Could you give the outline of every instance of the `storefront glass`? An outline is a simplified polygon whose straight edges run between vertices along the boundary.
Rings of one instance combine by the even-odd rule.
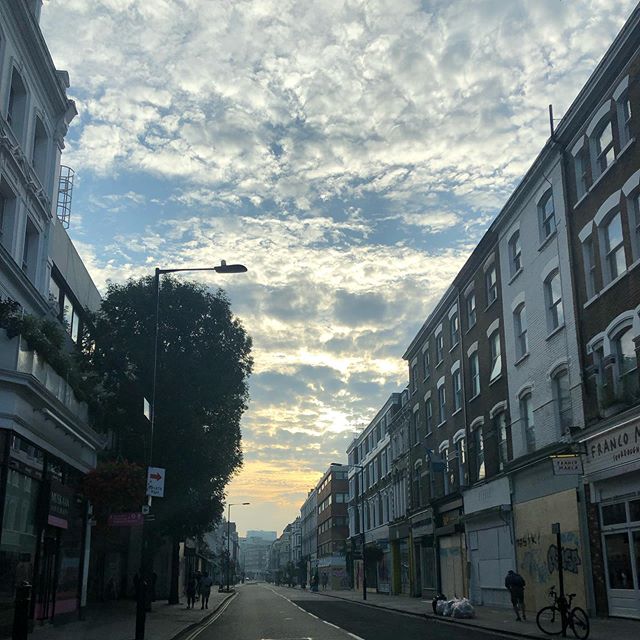
[[[609,534],[605,536],[605,545],[607,561],[609,581],[609,587],[612,589],[634,589],[631,551],[629,545],[629,537],[627,533],[623,533]]]

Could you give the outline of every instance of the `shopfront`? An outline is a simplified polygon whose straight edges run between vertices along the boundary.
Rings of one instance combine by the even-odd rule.
[[[440,582],[440,591],[449,598],[468,596],[467,583],[467,553],[464,526],[462,518],[463,510],[462,498],[458,498],[453,502],[440,506],[437,517],[439,526],[435,529],[435,535],[437,542]]]
[[[414,595],[429,599],[434,597],[437,592],[437,578],[433,510],[429,508],[410,517],[413,546],[413,553],[415,569],[414,576]]]
[[[84,523],[84,503],[77,498],[76,489],[80,474],[74,470],[14,433],[6,431],[0,433],[3,442],[2,491],[0,498],[3,503],[0,544],[0,590],[1,632],[5,633],[11,624],[16,587],[26,581],[33,585],[31,617],[36,621],[60,620],[67,616],[77,615],[80,605]]]
[[[393,594],[409,595],[411,590],[411,576],[409,528],[408,522],[404,522],[394,525],[390,525],[389,530],[389,536],[392,559],[392,590]]]
[[[469,592],[471,600],[474,604],[511,607],[509,595],[504,586],[504,579],[508,571],[515,568],[514,534],[512,523],[510,484],[508,478],[504,477],[466,491],[463,495],[469,566]]]
[[[596,509],[599,530],[590,532],[592,548],[600,546],[602,553],[602,566],[594,566],[594,571],[601,571],[605,587],[609,615],[636,618],[640,618],[640,417],[617,426],[614,426],[586,440],[585,477],[589,483],[591,500]]]

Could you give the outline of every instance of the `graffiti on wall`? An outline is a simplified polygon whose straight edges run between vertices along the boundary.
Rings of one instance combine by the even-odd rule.
[[[581,561],[578,547],[567,547],[563,546],[562,551],[562,565],[564,570],[578,575],[578,573]],[[556,544],[552,544],[548,546],[547,555],[547,565],[549,574],[552,574],[558,570],[558,550]]]

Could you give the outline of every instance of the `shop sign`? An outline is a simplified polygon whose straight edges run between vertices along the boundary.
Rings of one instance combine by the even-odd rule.
[[[552,456],[553,471],[554,475],[582,475],[582,464],[579,456],[575,455],[561,455],[559,456]]]
[[[591,473],[637,461],[640,462],[640,421],[635,422],[612,430],[600,436],[587,441],[586,472]]]
[[[47,519],[47,523],[52,526],[57,528],[68,529],[68,522],[73,492],[70,488],[55,480],[50,480],[49,501]]]
[[[108,526],[113,527],[127,527],[142,526],[144,522],[144,515],[140,512],[127,512],[123,513],[119,513],[108,515]]]
[[[487,483],[464,492],[463,496],[464,504],[464,512],[466,515],[488,509],[511,504],[511,497],[509,479],[505,477]]]

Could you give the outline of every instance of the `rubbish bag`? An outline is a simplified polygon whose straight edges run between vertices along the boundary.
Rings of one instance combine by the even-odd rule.
[[[475,618],[475,611],[473,606],[466,597],[460,599],[454,600],[451,609],[451,616],[455,618]]]
[[[436,604],[436,614],[441,616],[445,615],[445,609],[447,605],[447,601],[445,600],[438,600]]]
[[[444,605],[442,609],[442,615],[445,617],[451,617],[453,605],[454,605],[455,600],[449,600],[444,602]]]

